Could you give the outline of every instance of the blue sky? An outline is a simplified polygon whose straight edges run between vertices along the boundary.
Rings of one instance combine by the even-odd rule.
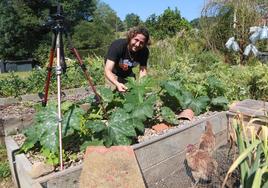
[[[110,6],[117,14],[120,18],[122,20],[124,20],[126,15],[130,13],[132,13],[136,14],[140,16],[141,20],[145,21],[150,15],[156,13],[154,14],[159,15],[163,13],[163,11],[169,7],[173,10],[174,10],[176,6],[180,12],[182,17],[186,18],[189,21],[200,16],[203,5],[205,0],[101,0]]]

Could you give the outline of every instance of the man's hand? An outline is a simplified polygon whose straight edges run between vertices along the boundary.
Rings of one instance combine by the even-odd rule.
[[[128,89],[124,84],[120,83],[119,82],[116,86],[118,91],[120,92],[124,92]]]
[[[143,78],[142,77],[147,75],[147,67],[145,66],[140,66],[139,78]]]

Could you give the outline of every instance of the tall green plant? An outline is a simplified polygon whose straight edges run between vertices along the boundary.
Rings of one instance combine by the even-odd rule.
[[[242,115],[237,118],[239,119],[234,119],[233,124],[232,124],[235,131],[236,138],[237,144],[239,151],[239,155],[237,159],[233,163],[229,169],[226,176],[222,186],[223,188],[227,180],[230,175],[236,168],[240,168],[241,180],[241,185],[246,188],[248,187],[252,187],[256,188],[261,187],[267,187],[268,185],[268,142],[268,126],[261,126],[260,130],[257,133],[255,126],[250,126],[254,121],[263,122],[263,119],[256,118],[251,120],[247,125],[244,124]],[[248,133],[249,131],[250,135]]]

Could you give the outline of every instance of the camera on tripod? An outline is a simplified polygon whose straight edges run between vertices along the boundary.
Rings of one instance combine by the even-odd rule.
[[[58,5],[52,6],[49,9],[49,15],[47,21],[43,24],[42,25],[42,32],[45,33],[49,32],[52,28],[52,30],[57,28],[57,26],[61,26],[65,24],[63,9],[62,5],[60,4],[56,4]]]
[[[49,12],[49,16],[56,21],[60,20],[64,20],[63,9],[62,5],[59,4],[55,6],[51,6]]]

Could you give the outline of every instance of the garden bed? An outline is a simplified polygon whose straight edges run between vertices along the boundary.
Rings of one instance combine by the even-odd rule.
[[[8,97],[10,98],[0,98],[0,110],[1,114],[0,121],[0,143],[4,136],[12,135],[20,133],[23,129],[29,127],[33,122],[33,118],[36,111],[34,105],[38,103],[41,103],[41,99],[38,94],[33,94],[31,95],[25,95],[21,96],[20,100],[17,98]],[[84,98],[93,92],[85,88],[77,88],[75,89],[64,90],[62,93],[62,100],[76,101]],[[49,100],[56,98],[56,95],[49,95]]]
[[[185,149],[188,144],[198,144],[200,136],[203,132],[205,127],[206,121],[210,121],[213,125],[213,130],[216,135],[217,148],[221,148],[214,153],[215,158],[222,166],[220,166],[219,174],[216,179],[211,182],[220,185],[231,163],[233,158],[226,158],[227,154],[227,130],[230,120],[228,119],[233,118],[233,114],[229,112],[208,112],[206,113],[195,117],[193,121],[181,121],[180,119],[178,126],[170,127],[166,130],[160,132],[156,132],[149,128],[145,128],[145,135],[139,137],[137,141],[141,142],[131,146],[134,150],[146,184],[150,187],[175,187],[179,184],[183,187],[188,187],[192,185],[192,181],[185,165]],[[74,165],[66,165],[66,169],[62,171],[55,171],[47,175],[34,179],[29,174],[33,167],[32,162],[34,162],[29,153],[27,153],[28,156],[21,154],[15,155],[19,148],[18,145],[12,137],[6,137],[5,140],[7,147],[10,165],[12,169],[13,180],[21,187],[79,187],[79,178],[82,167],[82,159]],[[235,178],[229,182],[231,186],[236,183]],[[23,112],[19,109],[19,113]],[[18,132],[17,128],[14,132]],[[27,120],[21,122],[28,122]],[[224,160],[228,162],[223,163]],[[234,109],[232,112],[236,112]]]
[[[216,134],[216,139],[217,147],[224,146],[227,142],[227,131],[228,120],[226,112],[220,112],[188,124],[186,124],[168,131],[164,135],[159,135],[141,143],[131,145],[135,152],[137,160],[139,164],[146,183],[150,187],[161,187],[161,185],[171,185],[176,182],[183,187],[187,187],[191,186],[191,180],[187,174],[187,171],[184,164],[185,158],[185,149],[188,144],[194,144],[198,143],[200,136],[204,130],[206,121],[210,121],[213,125],[213,130]],[[24,154],[15,155],[15,152],[19,147],[11,136],[5,139],[7,147],[10,164],[13,168],[12,171],[13,179],[22,187],[79,187],[79,178],[82,168],[82,164],[75,166],[59,172],[55,172],[36,179],[31,178],[29,174],[32,167],[31,163]],[[178,181],[174,181],[174,177],[181,177],[176,179]]]

